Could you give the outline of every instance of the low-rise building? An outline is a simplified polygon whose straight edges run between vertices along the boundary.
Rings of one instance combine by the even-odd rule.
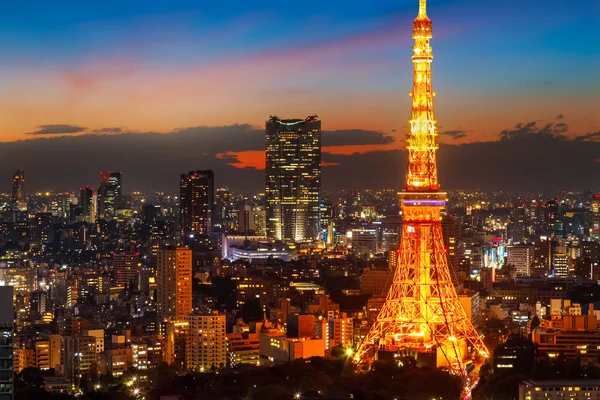
[[[538,381],[530,380],[519,383],[519,400],[543,400],[564,399],[595,400],[600,399],[600,380],[568,380]]]
[[[236,333],[227,334],[228,367],[233,367],[240,364],[260,365],[259,342],[259,333],[240,332]]]
[[[70,393],[72,388],[71,381],[66,377],[62,377],[58,376],[54,377],[46,376],[43,379],[43,386],[46,391],[52,393]]]

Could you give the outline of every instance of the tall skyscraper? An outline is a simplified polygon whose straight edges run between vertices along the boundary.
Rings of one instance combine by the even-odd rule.
[[[214,199],[214,172],[210,170],[204,171],[193,171],[181,175],[180,182],[180,229],[181,239],[186,241],[197,236],[207,238],[212,234]]]
[[[267,205],[266,209],[267,223],[267,236],[272,240],[282,240],[288,242],[318,239],[320,228],[321,166],[321,121],[315,116],[310,116],[305,119],[281,119],[272,116],[266,123],[266,189]]]
[[[98,218],[105,219],[111,219],[116,215],[115,203],[122,195],[122,172],[100,172],[100,183],[98,191]]]
[[[354,360],[359,366],[368,367],[376,359],[392,358],[400,351],[417,353],[417,358],[438,367],[444,367],[466,379],[467,375],[465,362],[475,353],[487,358],[488,352],[480,336],[475,329],[459,299],[451,278],[449,263],[442,232],[442,212],[446,205],[446,193],[440,191],[437,172],[436,151],[438,147],[436,141],[437,132],[433,109],[433,93],[431,81],[431,65],[433,58],[430,43],[432,36],[432,24],[426,13],[426,0],[419,0],[419,14],[413,24],[414,53],[412,59],[414,66],[410,131],[407,138],[408,163],[405,191],[398,194],[403,216],[402,232],[395,274],[385,302],[372,326],[357,350]]]
[[[25,192],[25,174],[23,170],[17,170],[13,177],[12,205],[14,211],[27,211],[27,202]]]
[[[596,194],[593,199],[592,204],[592,225],[591,234],[593,238],[600,238],[600,194]]]
[[[192,310],[192,251],[186,247],[179,247],[169,246],[158,251],[157,268],[157,281],[158,295],[157,297],[158,315],[160,321],[167,319],[175,321],[182,321],[185,316],[191,314]]]
[[[0,400],[13,400],[13,331],[14,317],[13,294],[13,287],[9,286],[0,286],[0,303],[2,306],[0,309]]]
[[[86,186],[80,189],[80,205],[83,218],[88,222],[95,222],[95,217],[96,206],[94,203],[94,193],[93,188],[89,187],[90,186]]]

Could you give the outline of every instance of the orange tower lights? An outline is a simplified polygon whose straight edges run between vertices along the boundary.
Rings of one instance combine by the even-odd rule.
[[[360,366],[367,367],[383,353],[400,353],[429,355],[429,359],[438,366],[447,368],[454,373],[466,376],[465,361],[475,355],[487,357],[488,352],[479,335],[468,318],[459,300],[452,282],[442,235],[441,213],[446,201],[446,193],[440,191],[437,175],[436,152],[436,123],[434,119],[431,77],[432,50],[430,44],[432,36],[432,24],[426,13],[426,0],[420,0],[419,13],[413,24],[414,53],[412,59],[414,66],[410,132],[407,138],[408,165],[405,191],[398,194],[403,213],[403,226],[398,261],[392,285],[379,315],[355,353],[354,362]]]

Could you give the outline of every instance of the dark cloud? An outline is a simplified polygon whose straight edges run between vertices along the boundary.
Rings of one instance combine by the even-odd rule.
[[[454,140],[462,138],[467,136],[467,135],[466,131],[460,130],[448,130],[438,133],[441,135],[449,136]]]
[[[537,125],[537,122],[529,122],[527,123],[517,123],[513,129],[507,129],[500,132],[501,140],[526,138],[533,135],[538,136],[548,136],[560,139],[567,139],[563,134],[568,131],[568,125],[564,123],[548,123],[541,127]]]
[[[47,137],[17,142],[0,143],[0,188],[9,189],[6,185],[9,181],[3,182],[1,176],[9,176],[18,168],[27,170],[29,188],[68,190],[88,184],[93,186],[97,185],[99,171],[108,170],[123,171],[127,190],[177,190],[177,178],[181,172],[197,169],[214,169],[220,185],[227,185],[243,190],[259,190],[264,183],[263,172],[250,168],[241,169],[228,165],[237,161],[236,157],[225,153],[251,150],[264,151],[264,131],[246,124],[218,127],[192,127],[176,130],[170,133],[146,132],[129,132],[119,128],[103,128],[88,134],[76,136]],[[323,145],[389,144],[393,139],[379,132],[359,130],[323,131]]]
[[[566,117],[562,114],[558,114],[556,117],[556,120],[560,120]]]
[[[103,134],[114,134],[125,133],[125,132],[122,128],[114,127],[107,127],[109,128],[105,128],[99,129],[94,131],[94,133]]]
[[[86,127],[64,124],[49,124],[45,125],[38,126],[38,130],[33,132],[29,132],[28,134],[33,135],[42,135],[65,134],[76,133],[86,131],[87,129]]]
[[[467,189],[553,192],[560,190],[600,189],[593,177],[600,174],[600,162],[596,162],[600,154],[600,142],[587,142],[565,139],[562,135],[538,133],[536,129],[532,134],[512,135],[501,141],[470,143],[459,145],[441,144],[438,153],[438,163],[439,177],[443,189]],[[347,155],[324,154],[323,158],[329,162],[338,162],[340,166],[323,168],[323,181],[325,186],[331,189],[339,189],[351,187],[381,189],[386,188],[403,189],[407,163],[406,152],[396,150]],[[521,130],[529,124],[520,124]]]
[[[554,83],[551,81],[546,81],[545,84],[548,85],[549,85]]]
[[[73,136],[47,137],[15,142],[0,143],[0,190],[9,191],[12,175],[17,168],[27,170],[28,190],[73,190],[84,185],[98,186],[99,171],[115,170],[124,172],[124,191],[129,192],[136,190],[160,190],[176,192],[179,176],[182,172],[197,169],[214,169],[217,184],[248,192],[264,190],[264,172],[253,168],[236,168],[228,164],[237,162],[235,151],[264,150],[264,133],[247,125],[235,125],[228,127],[198,127],[179,130],[171,134],[149,133],[123,133],[110,135],[88,134]],[[456,145],[442,144],[437,155],[441,184],[444,189],[465,189],[546,191],[593,188],[595,176],[600,174],[600,141],[591,140],[600,135],[597,131],[569,141],[564,134],[569,127],[565,124],[553,124],[539,125],[531,122],[519,124],[503,132],[499,141]],[[323,185],[326,190],[349,188],[402,188],[406,171],[406,153],[400,150],[380,151],[361,154],[341,155],[327,153],[323,151]],[[366,137],[337,134],[351,139],[350,143],[366,141]],[[344,143],[334,135],[329,143]]]
[[[595,131],[597,132],[592,132],[584,135],[576,136],[574,140],[579,141],[595,141],[599,139],[600,139],[600,131]]]
[[[356,130],[348,130],[326,131],[322,132],[322,146],[355,145],[378,144],[386,144],[391,143],[395,140],[392,136],[388,136],[381,132],[355,129]]]

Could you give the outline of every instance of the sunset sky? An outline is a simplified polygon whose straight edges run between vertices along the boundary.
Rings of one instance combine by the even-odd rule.
[[[390,140],[341,143],[323,150],[334,155],[401,149],[410,112],[410,92],[412,83],[411,24],[417,12],[418,0],[328,1],[120,1],[108,0],[100,2],[63,1],[6,2],[0,15],[0,141],[5,142],[70,135],[177,132],[196,127],[223,127],[246,123],[260,131],[269,115],[298,119],[316,113],[323,120],[323,131],[362,130],[380,132]],[[566,1],[562,0],[428,0],[428,13],[433,22],[433,81],[440,142],[452,145],[500,140],[500,132],[528,122],[560,124],[562,134],[570,139],[600,131],[600,100],[599,9],[597,0]],[[213,156],[237,167],[262,165],[262,148],[224,149]]]

